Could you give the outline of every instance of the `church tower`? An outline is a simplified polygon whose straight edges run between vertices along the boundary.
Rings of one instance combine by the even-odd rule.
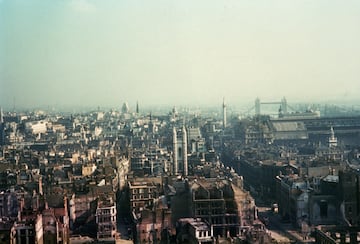
[[[181,173],[185,176],[189,175],[188,174],[188,168],[187,147],[187,132],[185,126],[184,125],[182,129],[178,131],[177,131],[175,127],[173,129],[173,164],[174,162],[173,169],[173,174],[176,175],[180,173]]]
[[[39,177],[38,186],[39,189],[38,192],[40,195],[43,195],[43,191],[42,180],[42,176]]]
[[[328,145],[330,148],[333,147],[337,147],[337,137],[336,139],[335,134],[332,126],[331,125],[330,133],[330,137],[328,139]]]
[[[187,134],[185,126],[183,126],[182,132],[182,136],[183,152],[183,172],[184,176],[187,176],[188,174],[188,167],[187,150]]]
[[[1,106],[0,111],[0,146],[5,144],[5,128],[4,121],[3,110]]]
[[[4,122],[3,114],[3,110],[1,106],[0,109],[0,124],[3,124]]]
[[[173,169],[173,173],[174,175],[178,174],[178,158],[177,154],[178,150],[177,141],[177,132],[175,127],[173,127],[173,164],[174,162]]]
[[[222,106],[223,110],[223,129],[227,128],[226,127],[226,122],[227,124],[226,118],[227,114],[226,113],[227,111],[226,110],[227,106],[226,108],[225,98],[223,98],[223,102]]]

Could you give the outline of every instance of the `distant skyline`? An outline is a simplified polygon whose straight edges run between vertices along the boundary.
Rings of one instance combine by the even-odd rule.
[[[279,100],[285,95],[289,103],[305,102],[314,103],[321,102],[358,103],[360,87],[360,0],[342,1],[338,0],[305,0],[301,1],[273,0],[246,1],[242,0],[201,0],[197,1],[183,0],[106,0],[0,0],[0,107],[13,108],[15,98],[16,107],[22,108],[43,107],[119,107],[126,101],[133,106],[139,101],[140,105],[154,106],[158,104],[165,105],[220,105],[224,96],[228,104],[250,104],[258,97],[264,100]]]

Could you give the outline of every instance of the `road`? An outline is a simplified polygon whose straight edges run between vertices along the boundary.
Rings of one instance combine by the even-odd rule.
[[[290,242],[295,243],[314,243],[315,239],[308,237],[305,239],[303,234],[294,228],[292,224],[286,223],[282,223],[278,214],[273,213],[269,207],[259,207],[259,218],[265,223],[266,227],[269,231],[274,239],[285,242],[285,238],[289,240]]]
[[[125,194],[127,193],[123,192],[120,192],[118,196],[117,203],[117,230],[119,234],[121,243],[133,243],[132,238],[132,233],[133,225],[129,214],[127,204],[128,206],[127,200]],[[125,241],[127,240],[128,242]]]

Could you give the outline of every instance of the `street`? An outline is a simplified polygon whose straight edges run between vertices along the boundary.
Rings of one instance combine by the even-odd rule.
[[[284,243],[314,243],[315,239],[304,235],[300,232],[290,223],[282,223],[279,215],[272,212],[270,207],[258,207],[258,211],[259,217],[263,222],[273,238],[279,242]]]

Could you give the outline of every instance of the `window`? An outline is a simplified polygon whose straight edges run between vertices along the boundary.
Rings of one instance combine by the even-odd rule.
[[[328,205],[327,201],[323,200],[320,203],[320,217],[325,218],[328,216]]]

